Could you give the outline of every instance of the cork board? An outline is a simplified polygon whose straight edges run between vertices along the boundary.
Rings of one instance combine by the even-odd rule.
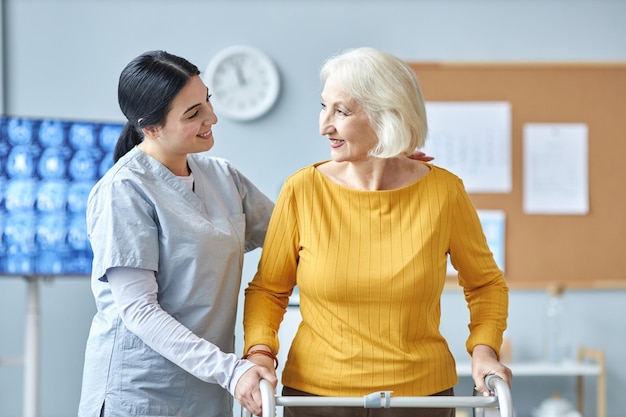
[[[570,288],[626,288],[626,63],[590,64],[565,63],[545,64],[427,63],[411,62],[411,66],[417,74],[426,101],[506,101],[512,104],[512,192],[504,194],[470,194],[476,208],[502,210],[506,213],[505,276],[511,288],[544,288],[553,283],[561,283]],[[585,123],[588,127],[589,214],[585,215],[530,215],[523,212],[522,134],[524,123]]]

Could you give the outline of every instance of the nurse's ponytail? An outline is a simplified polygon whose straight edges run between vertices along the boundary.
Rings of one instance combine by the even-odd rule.
[[[114,158],[115,162],[143,140],[142,128],[152,126],[163,126],[174,99],[191,77],[201,74],[197,67],[183,58],[168,53],[164,51],[148,51],[134,59],[125,67],[120,76],[118,87],[118,101],[121,111],[127,117],[127,122],[119,138],[114,151]]]
[[[123,129],[117,142],[114,151],[113,159],[115,163],[123,156],[133,148],[142,142],[142,137],[137,131],[134,126],[127,122]]]

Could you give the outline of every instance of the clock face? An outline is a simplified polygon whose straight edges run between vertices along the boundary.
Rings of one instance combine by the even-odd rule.
[[[280,82],[278,72],[276,67],[269,57],[256,48],[245,46],[234,46],[223,50],[212,59],[205,72],[204,80],[208,87],[211,95],[211,101],[218,116],[224,116],[236,120],[250,120],[258,118],[268,112],[274,105],[278,97],[280,89]]]

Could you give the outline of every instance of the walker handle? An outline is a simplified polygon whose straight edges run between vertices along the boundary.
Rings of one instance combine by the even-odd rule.
[[[512,398],[510,388],[507,382],[506,382],[500,377],[496,375],[487,375],[485,378],[485,382],[488,388],[494,392],[498,399],[499,408],[501,417],[513,417],[513,413]]]
[[[439,397],[391,397],[389,402],[397,401],[399,405],[400,402],[410,406],[414,406],[415,398],[422,401],[420,406],[432,406],[439,407],[442,405],[435,405],[435,402],[445,401],[446,407],[453,404],[464,405],[472,404],[474,411],[474,416],[479,417],[484,417],[484,407],[487,403],[493,405],[496,398],[501,417],[513,417],[512,399],[509,386],[501,377],[494,375],[488,375],[485,379],[486,386],[495,393],[495,397],[481,399],[469,397],[451,397],[446,399]],[[315,404],[327,406],[326,402],[331,402],[335,405],[354,406],[358,406],[359,401],[362,407],[363,402],[363,398],[357,397],[280,397],[276,397],[272,386],[267,380],[260,380],[260,387],[262,402],[262,417],[275,417],[277,401],[282,406],[288,405],[289,402],[291,406],[300,405],[311,405]],[[242,417],[251,417],[251,413],[242,406]],[[291,400],[300,400],[301,404],[297,404]],[[377,394],[380,402],[380,393]],[[408,400],[413,400],[410,405]]]

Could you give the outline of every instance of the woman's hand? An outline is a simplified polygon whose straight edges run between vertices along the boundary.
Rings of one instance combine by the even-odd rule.
[[[242,375],[235,388],[235,397],[237,401],[251,413],[254,415],[261,415],[262,411],[262,403],[259,385],[262,378],[271,383],[275,390],[278,381],[277,379],[276,370],[278,362],[268,345],[255,345],[250,348],[244,358],[256,365]],[[259,352],[266,352],[265,354]]]
[[[275,390],[277,383],[277,379],[275,370],[269,370],[263,366],[254,366],[244,373],[240,378],[235,388],[235,399],[253,415],[262,415],[262,399],[260,389],[260,383],[261,379],[264,379],[271,383]]]
[[[510,387],[510,382],[512,378],[512,373],[510,369],[499,362],[495,351],[490,347],[486,345],[476,345],[473,350],[472,355],[472,377],[476,387],[475,389],[484,396],[494,395],[488,388],[485,383],[485,378],[489,375],[496,375],[502,378]]]

